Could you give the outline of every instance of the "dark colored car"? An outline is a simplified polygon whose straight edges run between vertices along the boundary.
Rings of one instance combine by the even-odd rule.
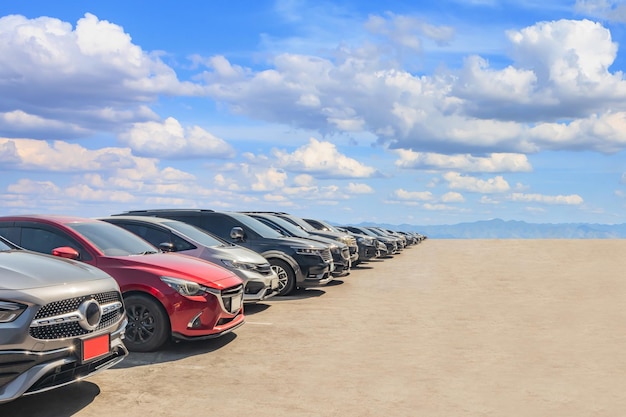
[[[251,249],[266,258],[279,277],[279,295],[287,295],[297,288],[317,287],[325,285],[333,279],[331,272],[334,268],[332,257],[329,248],[325,245],[313,241],[290,237],[286,237],[257,220],[245,214],[234,212],[220,212],[203,209],[157,209],[153,210],[134,210],[117,215],[152,216],[173,219],[194,225],[235,244]]]
[[[29,250],[81,261],[99,268],[111,275],[118,282],[123,296],[129,323],[126,329],[125,344],[129,350],[146,351],[158,349],[171,337],[190,340],[217,337],[235,329],[244,323],[243,304],[243,283],[241,279],[226,269],[206,261],[180,254],[162,252],[151,244],[122,228],[99,220],[76,217],[48,215],[0,216],[0,235]]]
[[[301,228],[307,232],[307,233],[332,239],[336,240],[345,244],[348,246],[350,254],[350,263],[352,264],[358,260],[358,247],[355,238],[344,233],[329,231],[318,230],[312,226],[303,219],[297,216],[282,212],[262,212],[265,213],[271,214],[284,219]]]
[[[252,303],[269,299],[278,293],[279,282],[277,274],[272,269],[268,261],[258,253],[238,245],[230,243],[195,226],[179,221],[165,218],[141,216],[113,216],[98,219],[114,224],[127,230],[146,240],[166,252],[174,252],[191,256],[215,263],[230,270],[241,278],[244,282],[244,303]]]
[[[72,383],[91,376],[115,365],[124,359],[128,352],[122,341],[127,322],[121,293],[117,282],[102,270],[82,263],[28,251],[0,238],[0,403],[11,401],[23,396],[45,391]]]
[[[341,242],[333,239],[311,234],[290,222],[280,217],[266,213],[258,213],[251,212],[245,213],[272,228],[287,236],[308,239],[328,245],[332,255],[335,268],[332,273],[334,277],[342,277],[349,274],[351,264],[349,247]]]
[[[359,233],[371,236],[376,238],[386,246],[387,250],[387,255],[391,255],[399,253],[398,243],[398,239],[383,235],[382,233],[376,233],[368,228],[359,226],[349,226],[345,225],[341,226],[348,230],[355,233]]]
[[[321,220],[304,218],[305,221],[318,230],[335,232],[340,233],[345,233],[354,237],[356,240],[359,255],[357,262],[365,261],[377,257],[378,249],[378,242],[374,237],[362,234],[356,234],[347,230],[343,230]]]

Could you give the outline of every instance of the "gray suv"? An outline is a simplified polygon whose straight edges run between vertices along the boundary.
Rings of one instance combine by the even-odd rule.
[[[190,224],[175,220],[157,217],[139,216],[112,216],[99,219],[126,229],[164,251],[184,254],[206,260],[230,270],[241,278],[244,282],[244,303],[252,303],[269,299],[278,293],[279,281],[278,276],[266,259],[256,252],[238,245],[226,241],[204,230]]]
[[[0,237],[0,403],[8,402],[25,395],[41,392],[69,384],[93,375],[122,361],[129,354],[122,341],[127,322],[122,297],[117,283],[112,277],[96,267],[74,261],[28,251],[18,247]]]

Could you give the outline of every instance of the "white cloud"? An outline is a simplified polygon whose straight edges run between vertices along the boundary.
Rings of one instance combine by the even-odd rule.
[[[268,169],[255,174],[256,179],[255,183],[251,184],[251,189],[255,191],[265,191],[274,190],[283,187],[287,178],[287,174],[283,171],[273,168]]]
[[[465,201],[463,195],[457,192],[448,192],[441,196],[441,201],[445,203],[461,203]]]
[[[273,155],[275,159],[275,163],[283,169],[293,172],[307,173],[318,178],[365,178],[374,176],[377,172],[374,168],[365,165],[352,158],[347,157],[339,152],[334,144],[323,141],[319,141],[314,138],[310,138],[309,143],[299,148],[292,153],[288,153],[281,150],[274,150]]]
[[[0,120],[0,130],[22,137],[44,137],[44,127],[52,127],[59,137],[76,137],[105,127],[114,132],[122,123],[153,120],[156,116],[143,105],[155,100],[159,94],[184,95],[200,95],[203,87],[191,83],[179,81],[174,71],[160,60],[158,56],[144,51],[132,42],[131,37],[119,26],[88,13],[77,21],[75,28],[69,23],[50,17],[28,18],[18,15],[0,16],[0,79],[12,81],[0,83],[0,108],[5,110]]]
[[[478,157],[468,154],[457,154],[447,155],[443,154],[415,152],[410,150],[399,149],[395,151],[400,157],[395,163],[396,166],[406,169],[453,169],[465,172],[527,172],[533,170],[525,154],[497,153],[493,153],[486,157]]]
[[[459,173],[455,172],[448,172],[442,176],[448,183],[448,187],[452,189],[457,189],[470,192],[483,193],[502,193],[508,191],[510,187],[507,181],[501,176],[494,177],[487,180],[483,180],[469,176],[463,176]]]
[[[426,201],[433,200],[433,194],[429,191],[409,191],[402,189],[398,189],[393,192],[393,196],[398,200]]]
[[[176,119],[170,117],[162,122],[150,122],[136,123],[126,132],[120,135],[122,142],[130,147],[138,156],[159,157],[163,159],[172,158],[232,158],[235,154],[234,149],[224,140],[215,136],[198,126],[183,128]]]
[[[351,194],[370,194],[374,192],[373,188],[367,184],[361,183],[351,183],[353,182],[349,183],[347,188],[347,192]]]
[[[518,202],[539,203],[554,205],[581,205],[583,202],[583,198],[576,194],[570,195],[552,195],[532,194],[516,193],[512,193],[509,198],[512,201]]]

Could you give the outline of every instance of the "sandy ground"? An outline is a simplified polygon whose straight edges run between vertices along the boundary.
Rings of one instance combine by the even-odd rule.
[[[317,290],[302,291],[293,297],[271,301],[247,309],[247,323],[235,333],[217,340],[174,345],[159,353],[131,354],[121,365],[79,383],[38,395],[29,396],[0,407],[0,416],[245,416],[615,416],[626,415],[626,255],[626,240],[428,240],[391,259],[367,263],[339,282]]]

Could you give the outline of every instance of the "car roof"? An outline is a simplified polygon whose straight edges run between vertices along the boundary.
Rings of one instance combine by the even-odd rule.
[[[155,224],[159,224],[175,222],[179,222],[181,221],[161,217],[151,216],[144,216],[122,215],[115,215],[113,216],[99,217],[100,220],[130,220],[135,221]]]
[[[51,214],[26,214],[22,215],[18,215],[0,216],[0,220],[9,221],[27,221],[40,220],[59,224],[63,224],[79,222],[95,222],[100,220],[91,218],[76,216],[65,215]]]

